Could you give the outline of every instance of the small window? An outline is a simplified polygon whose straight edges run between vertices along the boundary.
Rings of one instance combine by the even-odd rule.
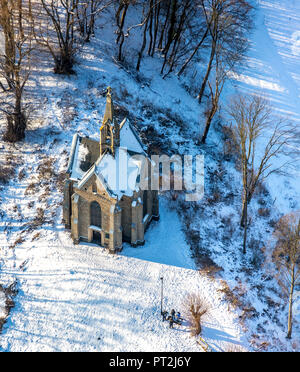
[[[109,239],[110,238],[110,234],[107,234],[106,232],[105,237],[107,239]]]
[[[92,191],[93,193],[97,193],[97,185],[94,183],[92,186]]]
[[[143,198],[143,216],[144,218],[147,214],[147,209],[148,205],[147,207],[148,198],[147,191],[144,191]]]
[[[96,202],[95,201],[91,203],[90,210],[90,217],[91,225],[101,228],[102,226],[102,222],[101,217],[102,219],[101,213],[101,209],[100,205]]]

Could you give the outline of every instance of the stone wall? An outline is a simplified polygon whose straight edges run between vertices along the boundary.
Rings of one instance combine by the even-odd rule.
[[[64,217],[67,228],[70,223],[72,239],[77,243],[80,239],[91,242],[93,238],[93,231],[101,232],[101,245],[108,248],[112,253],[122,249],[122,242],[126,241],[134,245],[143,244],[145,231],[153,218],[158,219],[159,215],[158,191],[147,191],[147,197],[145,201],[144,196],[144,191],[140,190],[134,193],[132,197],[124,196],[119,203],[116,198],[110,196],[100,183],[95,175],[92,175],[85,185],[80,189],[69,180],[66,180],[65,190],[64,213]],[[91,202],[97,202],[101,208],[101,229],[94,229],[91,225]],[[144,200],[147,204],[147,210],[145,216],[143,205]],[[71,192],[74,193],[70,199]]]

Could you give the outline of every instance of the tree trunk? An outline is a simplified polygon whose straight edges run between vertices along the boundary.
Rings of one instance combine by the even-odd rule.
[[[73,63],[73,58],[67,51],[63,50],[61,50],[60,56],[56,58],[55,62],[55,66],[54,70],[55,74],[70,75],[74,74],[73,66],[74,62]]]
[[[246,206],[245,201],[244,199],[243,202],[242,213],[240,225],[242,227],[244,227],[245,223]],[[248,192],[247,199],[247,207],[250,203],[253,195],[253,192]]]
[[[96,9],[94,9],[94,4],[95,3],[91,2],[91,13],[90,20],[86,27],[87,31],[86,32],[85,42],[89,43],[90,41],[91,36],[95,34],[95,13]]]
[[[147,31],[149,18],[148,16],[144,27],[143,42],[141,49],[138,56],[138,60],[136,68],[137,72],[138,71],[140,70],[140,66],[143,55],[143,53],[145,49],[147,41]]]
[[[18,16],[19,28],[22,39],[23,41],[24,37],[23,22],[23,7],[22,0],[18,0]]]
[[[11,83],[13,76],[13,69],[15,61],[16,52],[15,43],[15,37],[13,25],[12,15],[9,10],[8,1],[2,1],[0,11],[0,21],[3,31],[5,42],[5,64],[4,68],[6,80],[8,85],[10,89],[14,89]]]
[[[246,203],[244,198],[243,202],[242,213],[241,217],[240,226],[243,227],[245,226],[245,222],[246,208]]]
[[[289,306],[288,325],[288,329],[287,338],[291,340],[292,334],[293,314],[292,311],[293,303],[293,299],[295,280],[295,269],[293,265],[292,271],[292,275],[290,292],[289,299]]]
[[[188,65],[194,57],[205,40],[208,34],[208,29],[209,31],[208,27],[205,33],[200,41],[189,58],[186,61],[182,67],[178,74],[178,76],[181,76],[185,70]]]
[[[170,66],[171,66],[169,71],[167,75],[171,73],[173,70],[175,63],[177,54],[180,46],[182,34],[184,27],[185,21],[187,16],[186,14],[190,6],[190,1],[186,1],[184,8],[180,17],[179,24],[176,30],[176,32],[173,38],[173,42],[174,40],[172,51],[169,60]]]
[[[202,137],[201,142],[203,144],[205,144],[207,137],[211,124],[212,121],[217,111],[217,107],[215,106],[213,106],[212,110],[211,110],[207,119],[206,122],[204,133]]]
[[[210,59],[208,64],[206,73],[202,84],[198,98],[200,104],[201,104],[205,89],[209,78],[212,67],[212,66],[216,51],[216,42],[217,41],[213,40],[212,48],[211,50]]]
[[[119,8],[116,16],[117,18],[117,24],[119,29],[118,31],[117,44],[119,44],[118,61],[122,62],[123,58],[122,54],[122,50],[125,39],[124,32],[123,30],[127,13],[128,7],[129,9],[129,4],[125,3],[125,4],[122,3]],[[120,15],[122,10],[123,10],[122,15],[120,20]]]
[[[21,90],[16,92],[15,105],[15,112],[11,114],[7,115],[7,130],[4,136],[4,138],[6,141],[14,143],[24,139],[25,138],[26,122],[26,118],[22,111],[22,94]]]
[[[171,8],[171,0],[169,0],[168,5],[168,7],[166,17],[161,33],[160,39],[158,45],[158,49],[162,50],[163,49],[162,46],[164,38],[166,28],[167,28],[169,17],[170,12]]]
[[[153,58],[155,51],[156,43],[157,39],[159,24],[159,20],[160,14],[161,4],[159,1],[158,5],[156,2],[155,9],[155,20],[154,33],[154,37],[152,50],[151,55]]]
[[[170,22],[171,22],[170,25],[168,33],[168,37],[166,45],[163,51],[164,54],[168,54],[169,49],[172,43],[175,30],[177,11],[177,0],[172,0],[172,10]]]
[[[21,89],[17,89],[16,93],[15,112],[15,130],[17,137],[18,140],[21,140],[25,138],[26,122],[26,120],[22,110],[22,93]]]
[[[247,248],[247,238],[248,220],[248,204],[247,195],[248,193],[246,189],[245,193],[244,204],[244,230],[243,247],[243,254],[246,254]]]
[[[150,38],[149,42],[148,55],[150,56],[151,54],[153,42],[153,0],[150,0],[150,5],[149,3],[150,9],[150,17],[149,34],[149,38]]]
[[[168,58],[168,54],[172,43],[174,39],[175,30],[177,18],[177,0],[172,0],[172,11],[171,15],[169,31],[168,32],[168,37],[166,45],[163,51],[164,57],[164,62],[161,70],[161,74],[165,73],[164,72],[164,69],[166,65]]]

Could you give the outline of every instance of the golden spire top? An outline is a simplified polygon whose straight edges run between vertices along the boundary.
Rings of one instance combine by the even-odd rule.
[[[110,86],[107,89],[107,94],[106,96],[107,98],[105,112],[103,121],[103,125],[105,125],[109,120],[112,124],[114,120],[114,110],[112,98],[112,90]]]
[[[104,114],[103,123],[100,129],[100,156],[108,149],[114,157],[116,148],[120,146],[120,127],[118,123],[114,117],[114,109],[112,97],[112,91],[111,87],[108,87],[106,93],[106,105]]]

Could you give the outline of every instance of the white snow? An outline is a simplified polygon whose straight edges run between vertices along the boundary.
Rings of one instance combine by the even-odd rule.
[[[139,159],[130,156],[126,148],[120,147],[116,149],[115,157],[108,153],[99,159],[96,164],[95,171],[97,175],[103,177],[105,183],[111,191],[121,199],[123,195],[132,196],[134,191],[137,189],[138,177],[141,173],[143,164],[146,160],[144,155],[139,156]]]
[[[0,350],[7,351],[179,351],[200,351],[199,346],[189,334],[187,326],[170,330],[167,323],[162,322],[160,312],[160,296],[161,284],[160,277],[164,276],[164,308],[169,310],[174,307],[184,313],[184,297],[190,293],[198,293],[210,304],[211,316],[205,321],[204,336],[214,350],[221,350],[228,344],[241,344],[242,334],[235,315],[228,311],[227,305],[220,302],[217,292],[218,284],[200,275],[189,256],[188,249],[176,212],[170,211],[163,201],[161,213],[161,222],[155,223],[146,234],[147,244],[141,248],[126,247],[120,256],[113,256],[97,246],[82,244],[75,247],[61,225],[47,233],[47,241],[34,244],[26,243],[16,252],[19,257],[24,251],[31,259],[27,269],[24,273],[12,268],[3,270],[2,275],[16,275],[22,290],[18,297],[19,306],[10,316],[5,332],[0,339]]]
[[[126,148],[130,151],[137,152],[135,153],[141,154],[139,153],[144,153],[144,151],[140,143],[132,131],[128,120],[126,120],[126,121],[122,127],[120,133],[120,145],[122,148]]]
[[[274,110],[274,117],[279,116],[284,118],[297,127],[298,133],[296,137],[300,137],[299,127],[300,119],[300,55],[299,51],[300,29],[300,1],[296,0],[257,0],[258,13],[255,32],[252,38],[252,45],[247,62],[244,66],[240,75],[236,77],[236,85],[237,91],[246,93],[263,94],[270,102]],[[299,156],[294,155],[293,166],[287,169],[288,176],[272,175],[268,181],[269,187],[275,204],[282,213],[287,213],[300,208],[300,171]],[[283,157],[276,160],[280,165],[291,159]],[[300,147],[296,144],[295,150]]]
[[[0,290],[0,319],[5,317],[6,316],[5,305],[5,295],[1,289]]]
[[[78,161],[81,162],[85,161],[88,154],[89,154],[89,150],[88,149],[84,144],[80,144],[78,152]]]
[[[93,230],[95,231],[102,232],[102,229],[96,226],[92,225],[88,226]]]
[[[300,31],[297,31],[292,34],[292,47],[291,45],[292,54],[295,56],[299,56],[300,54]]]
[[[81,180],[85,173],[80,167],[81,162],[85,161],[88,154],[88,149],[84,144],[80,143],[80,141],[78,137],[77,140],[74,155],[73,165],[71,174],[71,178],[75,180]]]

